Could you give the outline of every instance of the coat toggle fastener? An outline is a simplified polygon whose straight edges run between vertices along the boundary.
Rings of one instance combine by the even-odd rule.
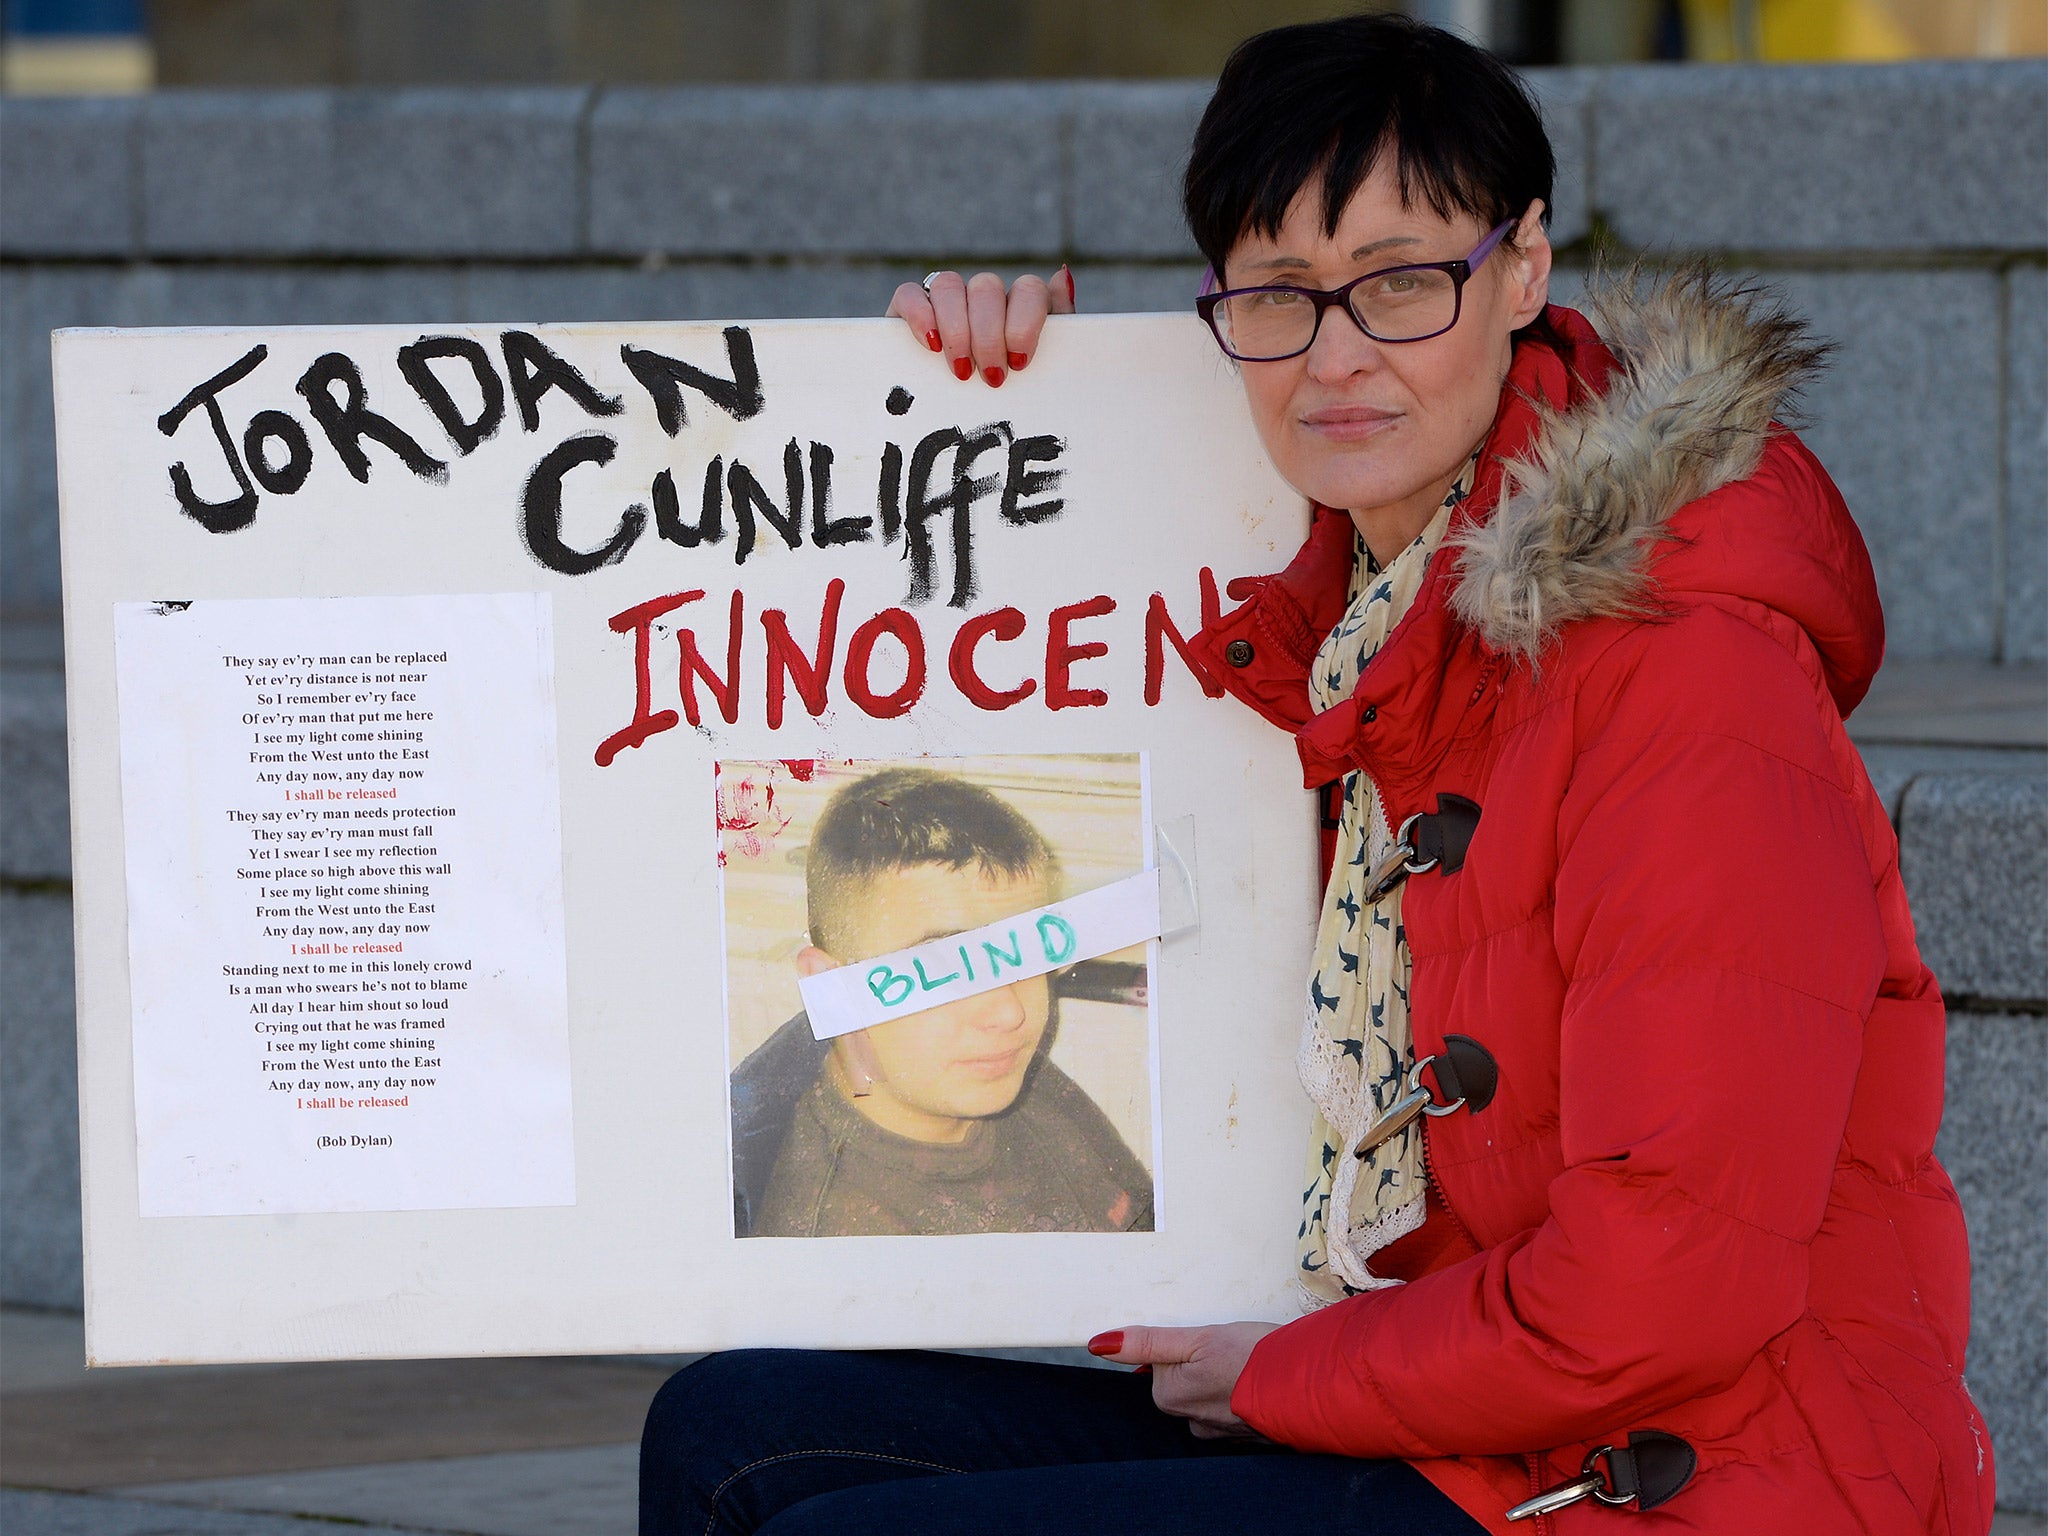
[[[1419,1059],[1407,1073],[1405,1094],[1360,1137],[1354,1156],[1363,1162],[1375,1149],[1422,1116],[1443,1117],[1464,1108],[1476,1114],[1490,1104],[1498,1086],[1498,1063],[1485,1047],[1469,1036],[1447,1035],[1444,1052]],[[1422,1074],[1433,1070],[1439,1092],[1433,1094]]]
[[[1506,1510],[1504,1519],[1513,1522],[1549,1514],[1589,1497],[1606,1506],[1623,1508],[1633,1504],[1635,1513],[1647,1512],[1674,1497],[1690,1480],[1698,1462],[1694,1451],[1684,1439],[1660,1430],[1632,1431],[1625,1446],[1603,1445],[1586,1454],[1580,1476],[1544,1491]]]
[[[1461,869],[1482,813],[1478,803],[1451,793],[1439,793],[1437,811],[1410,816],[1400,827],[1394,848],[1370,874],[1366,896],[1369,903],[1381,900],[1410,876],[1440,867],[1446,875]]]

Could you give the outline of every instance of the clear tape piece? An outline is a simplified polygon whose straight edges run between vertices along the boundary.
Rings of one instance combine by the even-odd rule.
[[[1159,897],[1162,939],[1187,941],[1189,953],[1199,953],[1200,920],[1196,850],[1195,818],[1191,815],[1155,824],[1156,861],[1159,872]]]

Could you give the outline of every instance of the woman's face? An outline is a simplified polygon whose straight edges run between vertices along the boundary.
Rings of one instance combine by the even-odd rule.
[[[1536,318],[1546,303],[1551,254],[1536,201],[1511,233],[1518,249],[1499,245],[1465,285],[1460,316],[1452,330],[1428,340],[1391,344],[1370,340],[1341,308],[1327,311],[1310,351],[1289,360],[1239,363],[1251,412],[1270,456],[1288,482],[1318,503],[1355,513],[1371,541],[1373,517],[1384,518],[1404,541],[1426,524],[1461,466],[1491,425],[1509,364],[1512,331]],[[1334,236],[1322,229],[1320,183],[1311,183],[1296,197],[1276,237],[1248,233],[1228,256],[1224,284],[1236,288],[1282,283],[1331,290],[1364,273],[1392,266],[1465,258],[1488,233],[1470,214],[1444,219],[1423,202],[1403,207],[1390,156],[1384,156],[1347,204]]]

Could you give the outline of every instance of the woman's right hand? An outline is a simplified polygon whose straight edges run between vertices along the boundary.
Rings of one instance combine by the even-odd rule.
[[[1047,314],[1075,312],[1074,281],[1070,269],[1063,264],[1049,280],[1028,273],[1006,289],[999,275],[986,271],[965,279],[959,272],[941,271],[932,275],[929,288],[908,281],[897,288],[886,313],[904,319],[922,344],[946,357],[956,376],[964,382],[978,374],[989,387],[999,387],[1010,371],[1022,371],[1035,354]]]

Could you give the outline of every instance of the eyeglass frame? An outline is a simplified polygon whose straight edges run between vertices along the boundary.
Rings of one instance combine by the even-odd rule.
[[[1331,291],[1281,283],[1201,293],[1194,306],[1226,356],[1240,362],[1267,362],[1289,360],[1312,349],[1328,310],[1341,306],[1366,337],[1393,346],[1432,339],[1454,328],[1462,314],[1462,295],[1464,286],[1520,219],[1512,217],[1500,223],[1465,257],[1439,262],[1404,264],[1367,272]],[[1376,335],[1348,303],[1351,292],[1364,282],[1402,272],[1427,270],[1445,272],[1454,283],[1453,314],[1447,325],[1419,337],[1389,338]],[[1316,307],[1310,336],[1299,349],[1272,357],[1245,357],[1232,349],[1217,322],[1216,310],[1225,299],[1261,292],[1288,292],[1308,298]],[[1213,267],[1205,273],[1205,287],[1216,279]]]

